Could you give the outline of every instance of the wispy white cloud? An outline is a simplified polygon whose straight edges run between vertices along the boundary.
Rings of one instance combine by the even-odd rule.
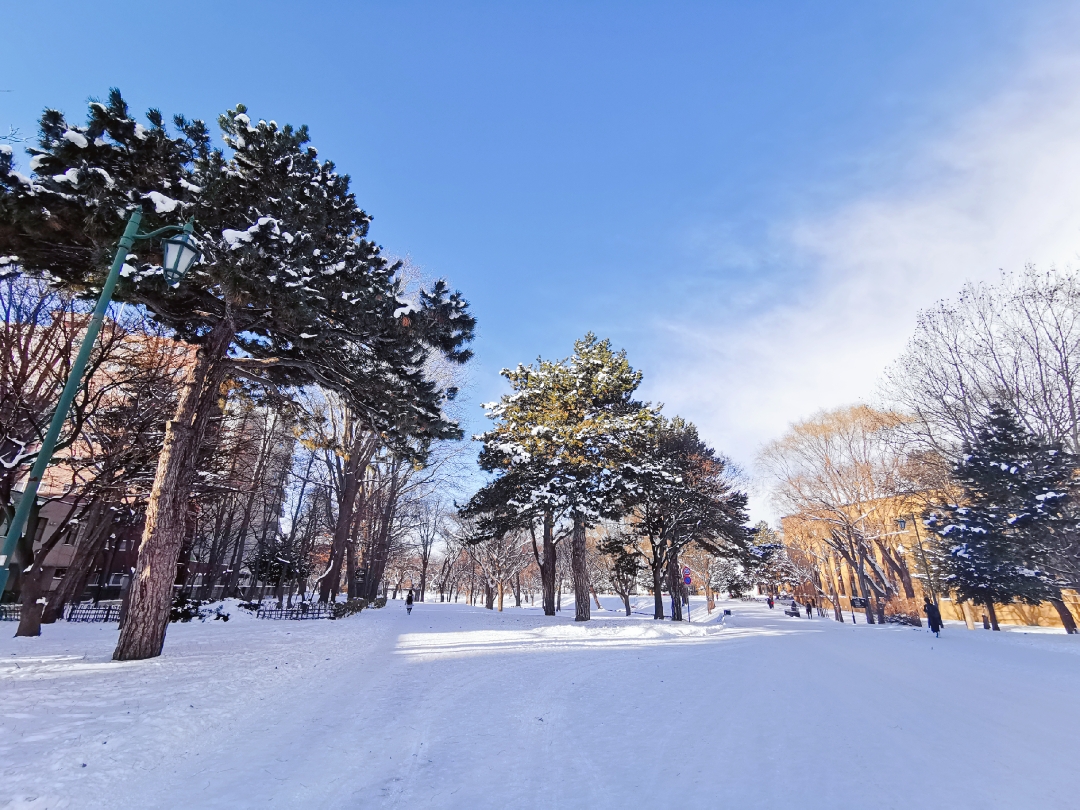
[[[995,278],[1000,268],[1015,270],[1030,262],[1044,266],[1075,263],[1080,242],[1080,48],[1049,50],[1034,43],[1024,69],[991,97],[959,109],[948,128],[882,158],[882,177],[897,177],[890,161],[906,161],[903,182],[851,199],[833,208],[775,226],[774,238],[760,249],[790,266],[807,268],[802,282],[772,303],[712,326],[665,321],[658,325],[663,355],[670,360],[652,372],[648,395],[696,422],[707,437],[748,467],[761,444],[780,434],[790,422],[822,409],[871,398],[884,367],[899,354],[912,332],[918,310],[956,293],[965,280]],[[768,514],[763,503],[756,503],[756,514]]]

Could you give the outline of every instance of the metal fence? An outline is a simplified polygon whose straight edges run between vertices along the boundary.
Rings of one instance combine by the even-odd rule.
[[[6,604],[4,605],[0,605],[0,621],[19,621],[21,616],[21,604]]]
[[[119,622],[121,605],[117,604],[100,605],[86,604],[74,604],[69,606],[66,618],[68,622]]]
[[[367,604],[365,599],[353,598],[345,602],[325,603],[305,603],[289,608],[259,608],[256,613],[257,618],[277,620],[338,619],[360,612]]]
[[[320,603],[315,605],[302,605],[290,608],[260,608],[256,614],[257,618],[279,620],[283,619],[288,620],[324,619],[335,618],[332,604]]]

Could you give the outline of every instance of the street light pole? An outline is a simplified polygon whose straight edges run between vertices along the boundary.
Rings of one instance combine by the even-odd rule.
[[[101,327],[121,270],[129,252],[137,239],[149,239],[168,232],[184,231],[184,238],[176,242],[188,246],[193,223],[189,222],[186,226],[168,226],[148,234],[138,234],[143,212],[137,207],[130,214],[112,265],[104,283],[98,300],[46,434],[36,457],[0,551],[0,595],[5,589],[9,575],[10,560],[36,499],[38,490],[75,396],[83,381],[84,372]],[[174,284],[199,257],[193,248],[189,257],[173,250],[175,258],[166,269],[166,278]]]

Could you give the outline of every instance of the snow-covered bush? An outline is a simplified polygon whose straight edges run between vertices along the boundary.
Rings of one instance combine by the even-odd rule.
[[[186,623],[196,619],[205,622],[208,617],[216,620],[229,621],[230,614],[224,611],[223,606],[219,604],[212,610],[208,606],[212,604],[209,600],[200,600],[179,595],[174,598],[170,612],[169,621]]]

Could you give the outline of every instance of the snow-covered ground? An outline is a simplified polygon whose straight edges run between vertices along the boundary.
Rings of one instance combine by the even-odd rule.
[[[1080,803],[1080,773],[1075,764],[1080,709],[1080,639],[1061,634],[971,631],[951,625],[939,640],[924,630],[790,618],[761,604],[734,601],[726,623],[675,624],[619,614],[615,599],[587,625],[574,624],[572,608],[551,619],[535,609],[508,609],[501,614],[462,605],[418,604],[410,617],[400,601],[341,621],[271,622],[234,614],[232,621],[170,626],[164,656],[147,662],[112,663],[116,625],[53,625],[38,639],[1,639],[0,807],[25,808],[565,807],[872,808],[1072,808]]]

